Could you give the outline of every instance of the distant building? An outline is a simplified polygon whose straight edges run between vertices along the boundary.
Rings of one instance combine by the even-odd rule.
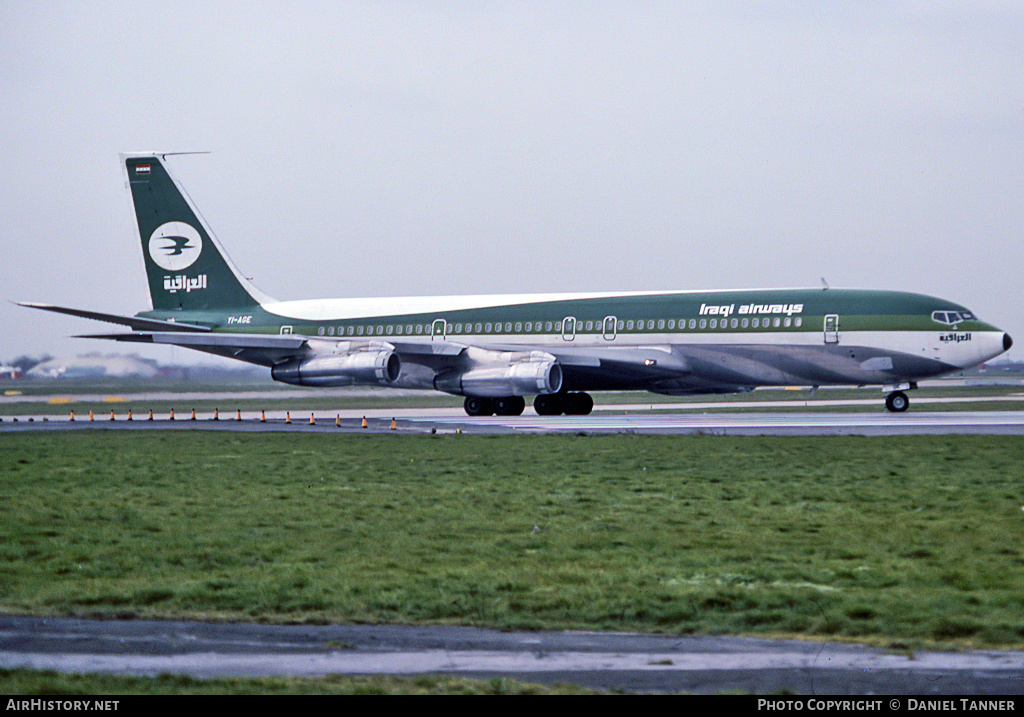
[[[13,380],[22,378],[22,373],[21,369],[15,366],[0,365],[0,380]]]
[[[83,356],[48,360],[36,365],[27,372],[27,376],[33,378],[84,378],[125,377],[134,376],[151,378],[159,375],[159,370],[153,362],[147,362],[136,357],[128,356],[91,354]]]

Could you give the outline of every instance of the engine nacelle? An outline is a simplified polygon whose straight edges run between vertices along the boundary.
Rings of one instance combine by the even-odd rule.
[[[296,359],[274,366],[271,372],[273,380],[295,385],[318,387],[336,387],[354,385],[390,385],[397,381],[401,372],[401,361],[398,355],[391,350],[359,351],[341,355],[319,356],[315,355],[304,359]]]
[[[438,390],[453,394],[480,397],[501,397],[556,393],[561,389],[562,381],[561,367],[554,359],[532,360],[497,366],[480,366],[460,373],[453,371],[438,375],[434,380],[434,386]]]

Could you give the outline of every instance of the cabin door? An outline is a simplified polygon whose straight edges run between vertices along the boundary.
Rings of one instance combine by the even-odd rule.
[[[615,340],[617,332],[617,317],[613,316],[606,316],[603,322],[603,336],[605,340],[610,341]]]
[[[562,322],[562,338],[566,341],[572,341],[574,340],[577,328],[577,321],[575,317],[568,316],[564,318]]]
[[[839,341],[839,316],[836,314],[829,314],[824,317],[824,342],[827,344],[837,344]]]
[[[435,319],[432,324],[431,336],[431,340],[445,340],[447,331],[447,323],[445,319]]]

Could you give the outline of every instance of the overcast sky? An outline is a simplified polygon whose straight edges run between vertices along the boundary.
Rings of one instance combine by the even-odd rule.
[[[945,297],[972,309],[1024,344],[1024,4],[1017,2],[553,2],[241,2],[5,2],[0,3],[2,299],[39,301],[125,314],[148,308],[141,253],[118,160],[121,150],[211,151],[168,160],[235,262],[262,290],[278,299],[403,295],[820,286],[902,289]],[[110,327],[17,307],[4,301],[0,307],[0,356],[135,350],[139,347],[65,338]],[[182,361],[189,352],[148,346],[143,355]]]

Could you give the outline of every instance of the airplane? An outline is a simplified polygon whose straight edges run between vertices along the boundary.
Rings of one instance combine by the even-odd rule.
[[[120,157],[142,247],[152,308],[129,317],[26,301],[20,305],[126,326],[132,331],[81,337],[179,346],[268,367],[273,380],[301,386],[326,387],[360,385],[434,390],[464,397],[464,409],[469,416],[521,416],[530,395],[537,415],[587,415],[594,407],[591,391],[643,390],[664,395],[741,393],[772,386],[881,385],[888,411],[903,412],[910,406],[906,392],[923,380],[976,366],[1010,349],[1012,337],[955,302],[909,292],[825,288],[370,298],[278,301],[260,292],[236,268],[165,161],[169,153],[122,153]]]

